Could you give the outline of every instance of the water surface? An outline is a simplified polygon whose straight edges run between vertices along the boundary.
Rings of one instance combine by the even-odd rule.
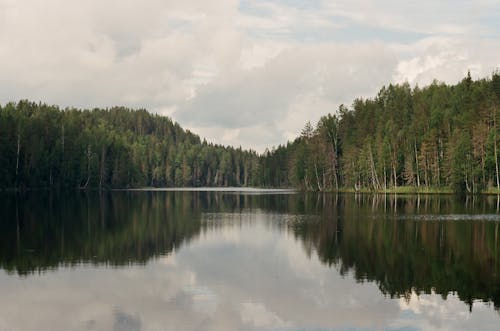
[[[242,192],[164,191],[155,191],[65,194],[33,193],[22,195],[2,195],[0,228],[0,331],[7,330],[499,330],[500,284],[498,253],[499,202],[496,197],[455,198],[451,196],[392,196],[309,194],[286,192]]]

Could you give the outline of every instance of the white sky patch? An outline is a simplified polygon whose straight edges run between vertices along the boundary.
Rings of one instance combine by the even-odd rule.
[[[241,319],[244,324],[249,324],[255,327],[262,328],[279,328],[290,327],[291,325],[286,323],[278,316],[274,313],[267,310],[263,304],[249,302],[247,303],[241,303]]]
[[[281,53],[284,49],[288,48],[286,44],[272,43],[256,43],[247,48],[241,50],[240,61],[241,68],[245,70],[249,70],[260,67],[264,66],[267,62]]]
[[[455,83],[464,78],[469,70],[473,78],[482,78],[487,77],[500,66],[500,61],[490,53],[496,53],[500,51],[500,44],[498,41],[480,40],[476,40],[465,38],[448,38],[427,38],[410,45],[398,46],[394,48],[401,56],[393,78],[395,82],[402,82],[407,81],[412,84],[426,85],[431,83],[435,79],[449,83]]]
[[[193,65],[193,69],[190,78],[184,81],[185,87],[188,91],[187,100],[192,99],[196,97],[197,87],[208,84],[216,77],[217,73],[217,67],[213,59],[204,59],[197,62]]]
[[[307,121],[314,123],[321,116],[335,111],[341,103],[350,105],[355,97],[374,97],[382,85],[406,81],[424,86],[435,80],[456,84],[470,70],[474,78],[489,76],[499,65],[500,5],[497,1],[421,1],[417,3],[392,0],[371,1],[365,0],[313,1],[309,2],[224,0],[213,2],[160,0],[109,2],[93,0],[71,3],[61,0],[0,1],[0,103],[29,99],[53,104],[86,108],[120,106],[146,109],[171,116],[183,126],[201,129],[196,132],[209,141],[253,148],[260,152],[294,138]]]

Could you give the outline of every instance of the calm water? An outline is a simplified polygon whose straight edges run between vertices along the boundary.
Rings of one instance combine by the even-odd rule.
[[[0,330],[372,330],[500,330],[500,270],[499,247],[500,202],[496,197],[456,198],[448,196],[394,196],[292,194],[288,192],[183,192],[179,191],[155,192],[138,191],[65,195],[34,193],[19,196],[4,194],[0,196]]]

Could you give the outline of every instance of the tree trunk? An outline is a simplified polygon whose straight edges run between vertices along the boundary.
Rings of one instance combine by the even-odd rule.
[[[241,170],[240,168],[239,161],[236,168],[236,182],[238,186],[241,186],[241,182],[240,175]]]
[[[396,165],[396,161],[394,161],[393,164],[393,172],[394,182],[394,186],[396,189],[398,185],[397,184],[397,178]]]
[[[317,166],[316,162],[314,162],[315,173],[316,177],[317,185],[318,190],[320,191],[322,190],[319,179],[318,173]]]
[[[216,173],[214,179],[214,186],[219,186],[219,170],[216,170]]]
[[[90,143],[87,147],[87,178],[86,182],[83,187],[85,189],[86,189],[90,180],[91,176],[91,148]]]
[[[385,162],[384,160],[384,170],[383,168],[384,174],[384,190],[387,190],[387,172]]]
[[[248,186],[248,166],[245,161],[244,166],[244,181],[243,186]]]
[[[418,161],[418,154],[416,145],[416,141],[415,140],[414,146],[415,154],[416,170],[417,183],[417,187],[420,187],[420,181]]]
[[[379,189],[380,187],[379,179],[378,178],[375,167],[373,155],[372,150],[370,145],[369,149],[370,153],[370,164],[372,179],[372,184],[374,188],[375,189]]]
[[[105,165],[105,147],[103,146],[101,150],[101,157],[100,168],[99,185],[99,189],[101,190],[102,188],[104,175]]]
[[[465,177],[464,179],[466,187],[467,192],[469,193],[471,192],[471,188],[469,184],[468,179],[467,172],[465,172]]]
[[[17,141],[17,145],[16,162],[16,169],[15,173],[16,177],[16,188],[17,186],[19,181],[18,178],[19,169],[20,151],[21,146],[20,141],[20,128],[18,128]]]
[[[494,129],[495,130],[494,139],[494,153],[495,161],[496,177],[497,191],[500,190],[500,186],[499,169],[498,159],[497,150],[497,146],[496,127],[496,123]]]
[[[498,158],[497,151],[497,136],[496,117],[496,106],[493,106],[493,120],[494,140],[494,151],[495,165],[496,179],[497,193],[500,189],[500,185],[499,170]]]
[[[438,148],[436,145],[435,155],[436,161],[435,159],[436,165],[436,173],[437,185],[439,188],[440,184],[440,178],[441,174],[440,174],[439,157],[439,153]]]
[[[333,136],[333,134],[332,133],[328,131],[328,134],[330,137],[332,148],[332,170],[334,175],[335,185],[336,190],[338,191],[339,187],[338,181],[337,160],[337,138]]]
[[[65,132],[64,125],[62,122],[62,139],[61,143],[62,147],[62,157],[64,160],[64,156],[65,142]]]

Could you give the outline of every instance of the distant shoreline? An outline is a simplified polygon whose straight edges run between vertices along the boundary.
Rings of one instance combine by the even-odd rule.
[[[362,188],[357,190],[353,188],[340,188],[337,190],[324,190],[320,191],[314,190],[306,190],[298,188],[269,188],[247,187],[147,187],[125,188],[106,188],[100,189],[97,187],[85,188],[52,188],[48,187],[26,188],[0,188],[0,192],[9,192],[13,193],[22,192],[66,191],[76,191],[80,192],[84,191],[93,192],[99,191],[108,192],[128,191],[129,192],[214,192],[237,193],[260,194],[286,194],[309,193],[360,194],[388,194],[392,195],[403,194],[414,195],[412,194],[425,195],[455,195],[460,194],[447,187],[438,188],[436,187],[419,187],[398,186],[400,187],[375,190],[367,188]],[[464,192],[461,194],[470,195],[500,195],[500,191],[493,189],[489,189],[479,192]]]
[[[243,187],[160,187],[162,188],[154,187],[143,187],[141,188],[113,189],[110,191],[148,191],[163,192],[161,191],[170,192],[231,192],[254,193],[297,193],[301,191],[293,188],[265,188]]]

